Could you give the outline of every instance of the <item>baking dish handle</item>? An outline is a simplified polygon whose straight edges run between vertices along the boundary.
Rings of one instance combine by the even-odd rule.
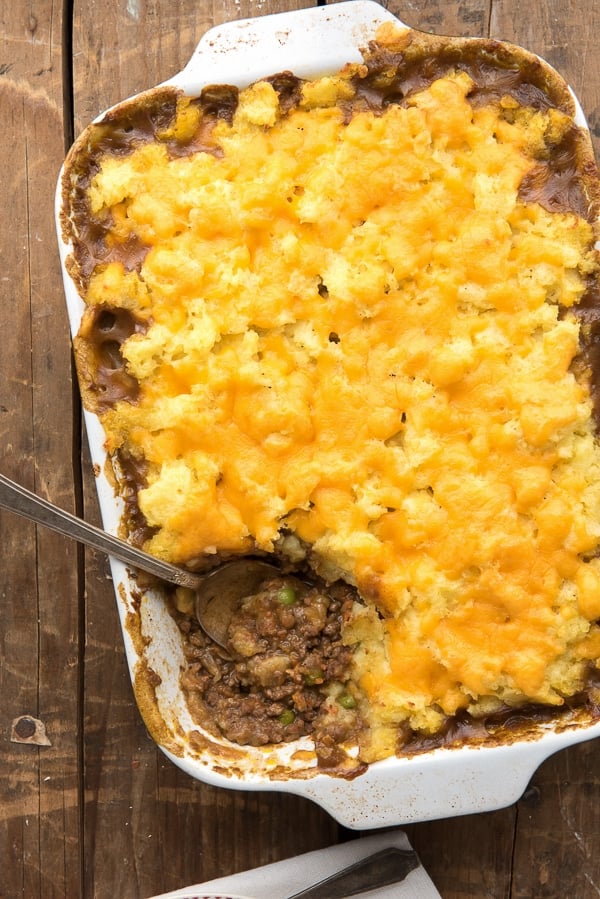
[[[313,77],[323,73],[323,59],[327,59],[327,70],[336,71],[348,62],[358,62],[362,60],[360,48],[365,47],[379,24],[390,21],[402,27],[406,27],[390,12],[373,0],[347,0],[333,5],[310,7],[294,11],[229,22],[213,27],[201,39],[186,67],[166,83],[181,88],[187,95],[197,95],[206,84],[225,83],[244,87],[262,77],[285,70],[291,70],[300,77]]]

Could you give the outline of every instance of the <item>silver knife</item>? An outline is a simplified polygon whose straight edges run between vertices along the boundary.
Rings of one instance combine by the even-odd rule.
[[[286,897],[286,899],[347,899],[360,893],[403,881],[409,873],[419,867],[420,862],[416,852],[395,847],[389,847],[364,858],[324,879],[316,884]]]

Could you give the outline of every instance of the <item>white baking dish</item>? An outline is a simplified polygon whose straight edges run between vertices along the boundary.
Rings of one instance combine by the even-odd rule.
[[[439,749],[408,758],[391,758],[371,765],[365,772],[350,781],[318,772],[309,740],[287,745],[260,749],[235,747],[205,734],[192,720],[178,683],[183,657],[179,633],[158,592],[147,592],[140,603],[133,597],[133,584],[124,565],[111,559],[113,577],[126,654],[138,704],[148,728],[165,754],[192,777],[219,786],[239,789],[288,791],[310,798],[329,811],[341,824],[353,828],[372,828],[488,810],[506,806],[519,798],[539,763],[559,749],[600,735],[600,725],[581,718],[561,719],[560,727],[539,724],[526,739],[521,737],[503,745]],[[382,22],[399,20],[373,0],[353,0],[342,3],[231,23],[212,29],[201,40],[187,66],[167,83],[195,96],[208,83],[228,83],[243,87],[261,77],[286,69],[305,77],[338,70],[345,62],[361,60],[360,52]],[[104,434],[97,418],[86,412],[85,417],[105,529],[115,533],[122,508],[105,473]],[[56,216],[67,303],[72,333],[77,334],[84,305],[65,265],[71,249],[61,238],[61,188],[58,184]],[[160,677],[160,684],[152,687],[146,673],[151,669]],[[578,123],[586,126],[578,105]]]

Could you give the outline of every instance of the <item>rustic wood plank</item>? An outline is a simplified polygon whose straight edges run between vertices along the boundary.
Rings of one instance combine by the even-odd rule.
[[[70,350],[53,223],[53,201],[56,178],[64,153],[61,24],[62,4],[49,0],[2,7],[2,43],[0,47],[0,108],[2,112],[0,194],[3,198],[4,221],[0,234],[0,325],[2,336],[0,363],[0,470],[69,509],[74,507],[72,458],[73,420]],[[0,569],[2,573],[2,627],[0,637],[0,698],[3,750],[0,760],[0,856],[3,860],[2,891],[3,896],[53,897],[80,893],[79,827],[78,712],[78,598],[77,551],[72,544],[4,513],[0,519]],[[11,721],[24,714],[43,720],[51,746],[12,742]]]
[[[600,893],[600,861],[598,857],[600,842],[600,754],[597,743],[589,742],[563,752],[544,764],[535,775],[518,808],[513,879],[513,897],[520,899],[533,895],[541,897],[575,896],[579,899],[591,899]]]
[[[448,0],[444,2],[437,0],[421,0],[417,4],[406,0],[392,0],[387,6],[401,21],[413,28],[427,32],[441,35],[486,36],[489,22],[491,0]]]
[[[218,790],[192,780],[166,761],[148,736],[138,715],[125,664],[115,604],[106,561],[91,554],[86,575],[87,603],[85,681],[85,801],[84,834],[86,895],[141,897],[257,865],[335,842],[339,832],[337,825],[314,804],[291,796]],[[301,4],[244,3],[148,3],[137,17],[135,4],[118,2],[103,10],[101,15],[86,3],[74,5],[75,114],[76,132],[108,105],[172,76],[185,65],[202,34],[212,25],[226,20],[295,7]],[[98,521],[98,510],[90,467],[84,462],[86,518]]]

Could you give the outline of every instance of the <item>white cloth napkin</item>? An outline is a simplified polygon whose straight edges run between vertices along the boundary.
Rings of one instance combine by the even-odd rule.
[[[412,849],[405,833],[399,829],[353,840],[271,864],[156,896],[151,899],[183,899],[210,894],[231,894],[256,899],[283,899],[322,880],[340,870],[379,850],[392,846],[407,850]],[[440,895],[423,867],[419,865],[401,882],[359,894],[370,899],[441,899]]]

